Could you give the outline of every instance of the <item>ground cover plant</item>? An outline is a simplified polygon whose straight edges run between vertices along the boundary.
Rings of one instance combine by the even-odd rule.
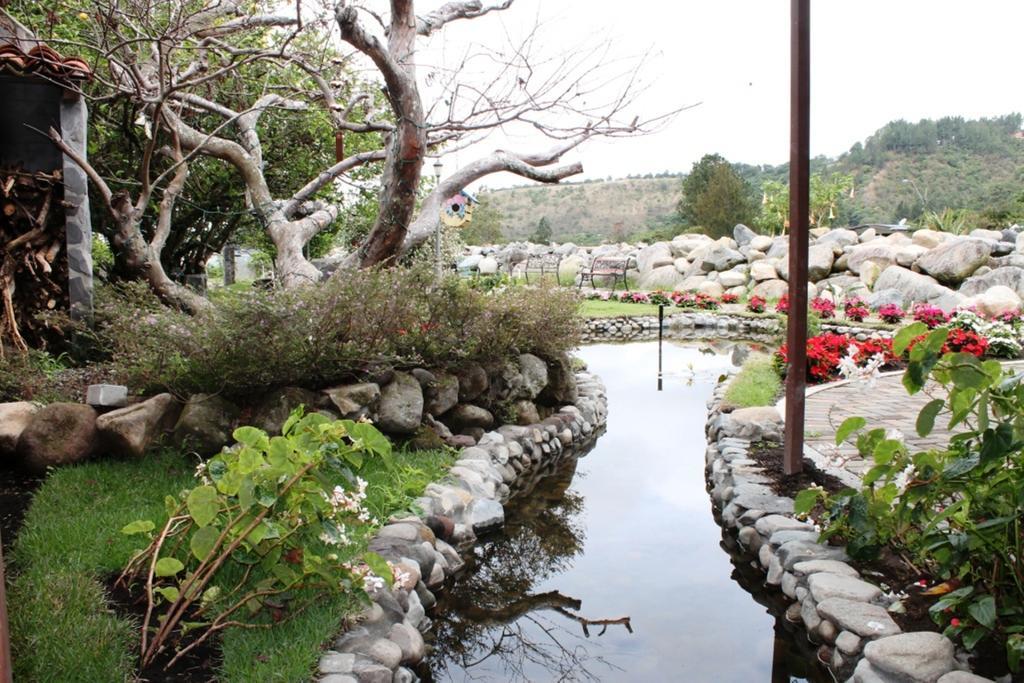
[[[735,408],[740,408],[771,405],[774,401],[781,387],[781,380],[774,366],[772,358],[766,354],[754,353],[749,356],[742,366],[740,370],[730,382],[723,399],[723,405]]]
[[[195,463],[179,452],[163,451],[139,461],[103,461],[55,470],[39,490],[10,556],[9,599],[19,607],[10,614],[16,680],[121,681],[133,678],[140,644],[138,624],[110,608],[103,586],[119,574],[142,544],[142,536],[121,533],[126,524],[149,519],[160,529],[166,520],[165,496],[197,487]],[[338,631],[342,618],[360,608],[354,593],[334,593],[269,629],[226,628],[221,639],[217,678],[224,681],[307,681],[324,642]],[[364,507],[379,521],[407,509],[430,481],[438,479],[453,461],[448,451],[394,452],[394,467],[388,467],[378,458],[367,458],[358,474],[366,481]]]
[[[922,391],[928,380],[938,383],[944,391],[921,409],[915,428],[920,437],[930,434],[939,420],[956,433],[943,448],[918,451],[909,447],[901,435],[873,428],[861,417],[850,417],[837,429],[836,444],[852,439],[872,468],[863,476],[863,487],[831,493],[811,488],[796,497],[796,511],[805,514],[821,504],[823,537],[843,537],[855,559],[872,559],[886,547],[908,558],[920,569],[926,594],[935,598],[929,612],[943,632],[970,650],[996,645],[1003,650],[1008,668],[1019,673],[1024,657],[1024,581],[1019,560],[1024,549],[1024,375],[1001,367],[996,360],[982,360],[972,353],[949,348],[955,328],[939,327],[929,331],[926,322],[917,322],[901,330],[894,339],[893,353],[909,355],[903,383],[911,395]]]

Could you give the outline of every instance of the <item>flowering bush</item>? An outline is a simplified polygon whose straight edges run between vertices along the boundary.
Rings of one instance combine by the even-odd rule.
[[[623,303],[649,303],[649,299],[647,294],[640,292],[631,292],[627,291],[620,294],[619,301]]]
[[[739,297],[737,294],[729,293],[723,293],[719,300],[723,304],[733,304],[739,302]]]
[[[240,427],[233,432],[237,444],[197,467],[198,486],[167,498],[167,520],[159,527],[151,520],[137,520],[123,527],[122,533],[145,537],[149,543],[129,561],[118,583],[144,586],[147,608],[141,627],[141,665],[146,668],[161,650],[172,646],[176,652],[168,667],[189,651],[229,626],[259,624],[258,614],[269,605],[286,605],[275,610],[291,612],[315,603],[326,592],[348,591],[366,601],[366,591],[393,582],[393,568],[375,553],[353,558],[352,541],[369,533],[373,521],[364,506],[366,483],[354,474],[369,456],[391,461],[391,445],[371,424],[330,420],[317,412],[303,417],[300,409],[286,420],[282,436],[271,437],[254,427]]]
[[[830,319],[834,317],[835,311],[835,304],[832,300],[821,297],[815,297],[810,302],[810,309],[819,315],[820,318],[825,319]]]
[[[908,557],[926,574],[921,585],[937,584],[931,594],[939,596],[928,611],[947,637],[960,640],[966,649],[973,650],[984,641],[1004,649],[1010,670],[1019,672],[1024,654],[1024,585],[1019,576],[1022,551],[1020,491],[1024,490],[1024,443],[1016,437],[1020,415],[1024,413],[1024,386],[1021,375],[1002,369],[997,361],[981,361],[971,354],[951,351],[953,332],[975,334],[966,330],[938,328],[929,332],[925,323],[919,322],[899,331],[892,346],[901,356],[908,348],[910,361],[902,383],[912,395],[920,392],[929,379],[939,384],[945,397],[931,400],[921,410],[915,423],[918,436],[928,437],[939,418],[957,433],[944,448],[912,449],[899,434],[877,428],[869,430],[864,417],[850,417],[836,431],[836,445],[851,439],[871,468],[864,476],[861,490],[845,489],[832,495],[816,487],[796,495],[795,512],[806,516],[820,504],[825,513],[815,521],[823,527],[822,540],[838,535],[847,541],[847,551],[856,559],[871,560],[887,547],[893,555]]]
[[[747,310],[756,313],[764,313],[767,301],[763,298],[755,295],[750,297],[747,303]]]
[[[604,290],[584,290],[582,295],[584,299],[589,300],[609,301],[612,297],[612,293]]]
[[[1011,358],[1019,357],[1024,349],[1012,324],[1001,320],[988,320],[973,310],[967,309],[960,309],[949,320],[948,325],[952,328],[976,333],[979,337],[983,337],[987,343],[986,352],[990,355],[998,357]]]
[[[926,303],[919,303],[914,305],[912,314],[914,320],[925,324],[928,329],[933,329],[947,322],[948,318],[947,314],[940,308]]]
[[[967,353],[979,358],[985,355],[988,348],[988,340],[975,331],[955,329],[950,329],[945,345],[941,348],[943,353],[951,353],[960,352]]]
[[[789,301],[788,294],[783,294],[777,302],[774,310],[778,313],[788,314],[789,308]]]
[[[870,315],[870,311],[862,298],[858,297],[850,297],[844,304],[844,313],[846,318],[853,321],[861,322]]]
[[[684,308],[689,308],[705,310],[715,310],[719,308],[719,302],[713,297],[707,294],[700,292],[681,292],[674,299],[677,307]]]
[[[668,293],[658,290],[648,294],[648,299],[649,303],[657,305],[671,305],[673,302]]]
[[[886,339],[871,339],[861,342],[847,335],[828,333],[823,333],[807,339],[808,378],[811,383],[818,383],[834,380],[842,375],[849,376],[856,367],[863,367],[873,363],[875,370],[894,360],[890,341]],[[783,344],[776,353],[777,363],[781,366],[788,362],[787,344]]]
[[[894,304],[885,304],[878,309],[879,317],[885,322],[891,324],[897,324],[901,322],[907,313],[898,305]]]

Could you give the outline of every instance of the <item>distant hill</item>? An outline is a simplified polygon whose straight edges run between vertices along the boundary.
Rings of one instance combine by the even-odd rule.
[[[904,217],[914,223],[926,212],[948,208],[968,210],[977,225],[998,225],[1012,221],[1024,222],[1024,135],[1020,132],[1022,120],[1020,113],[976,121],[953,117],[909,123],[901,120],[887,124],[838,158],[819,157],[812,160],[812,173],[847,173],[854,177],[854,196],[843,201],[837,223],[895,222]],[[675,212],[684,174],[520,187],[484,192],[489,205],[498,211],[505,240],[527,239],[542,218],[548,219],[555,241],[595,244],[605,240],[628,240],[653,230],[663,234],[681,232],[688,227],[677,223]],[[759,201],[764,180],[787,181],[789,165],[770,166],[735,163],[736,170],[750,183],[752,192]]]

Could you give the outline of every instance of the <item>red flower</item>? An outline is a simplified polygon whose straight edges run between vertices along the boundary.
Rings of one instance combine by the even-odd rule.
[[[820,297],[816,297],[810,301],[810,309],[815,312],[823,319],[829,319],[834,317],[835,309],[835,303],[828,299]]]
[[[950,620],[950,626],[955,627],[956,627],[960,626],[961,622],[958,618],[955,617]]]
[[[758,313],[762,313],[765,311],[766,301],[764,298],[754,295],[748,300],[747,309],[752,312]]]

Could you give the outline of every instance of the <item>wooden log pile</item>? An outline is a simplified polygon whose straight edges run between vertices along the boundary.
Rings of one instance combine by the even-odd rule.
[[[55,331],[40,319],[39,313],[54,310],[67,310],[69,306],[67,253],[65,247],[65,222],[61,171],[28,173],[18,171],[0,171],[0,358],[6,346],[24,350],[30,347],[40,347],[52,340]]]

